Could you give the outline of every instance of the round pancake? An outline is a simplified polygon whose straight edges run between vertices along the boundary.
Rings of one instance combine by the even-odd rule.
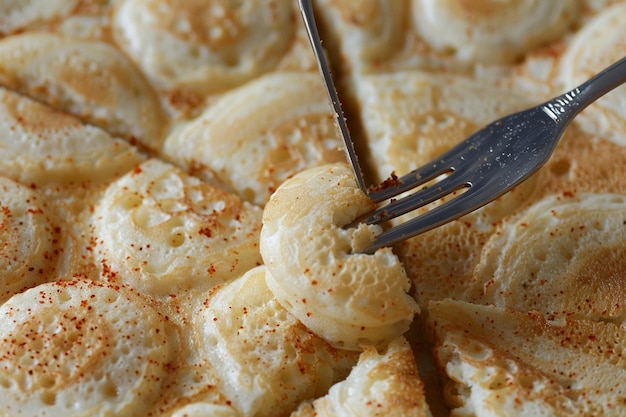
[[[341,228],[372,209],[373,203],[358,189],[352,173],[345,164],[332,164],[303,171],[282,184],[273,195],[264,210],[260,244],[261,253],[267,269],[267,284],[281,304],[309,328],[335,346],[347,349],[360,350],[362,345],[369,344],[381,346],[405,332],[418,309],[413,299],[407,294],[410,284],[402,265],[390,248],[381,249],[371,255],[357,253],[369,245],[380,230],[377,226],[361,225],[357,228]]]
[[[567,0],[554,3],[537,0],[509,1],[479,0],[412,0],[412,13],[415,29],[428,44],[435,49],[454,56],[458,61],[468,61],[482,64],[497,63],[510,63],[537,47],[562,37],[577,20],[580,0]]]
[[[324,394],[333,383],[342,380],[356,362],[357,354],[332,348],[328,343],[313,333],[279,304],[267,286],[265,280],[266,271],[263,265],[247,272],[244,276],[212,291],[195,317],[194,325],[198,336],[197,347],[207,362],[218,365],[215,370],[220,377],[220,388],[233,402],[233,406],[246,416],[263,416],[286,415],[305,399],[314,398]]]
[[[520,311],[537,311],[554,323],[562,323],[567,319],[585,319],[601,321],[624,322],[626,315],[625,283],[623,277],[626,265],[626,196],[619,194],[607,194],[578,193],[573,195],[552,196],[539,201],[515,218],[504,223],[483,248],[480,260],[474,271],[474,285],[467,299]]]
[[[110,185],[95,208],[92,231],[95,244],[94,253],[105,279],[115,282],[124,282],[149,294],[157,296],[166,296],[193,289],[205,289],[238,277],[249,269],[261,263],[258,245],[261,216],[261,210],[242,201],[236,196],[188,175],[176,167],[156,159],[150,159]]]
[[[120,46],[159,88],[184,88],[204,93],[220,91],[239,85],[275,67],[291,46],[296,28],[296,11],[291,2],[283,1],[244,2],[231,0],[219,1],[187,0],[183,1],[129,0],[120,3],[114,11],[113,22],[115,38]]]
[[[0,88],[0,127],[3,133],[0,137],[0,170],[2,174],[25,184],[41,186],[52,185],[66,185],[90,182],[105,182],[126,172],[145,158],[139,151],[121,139],[112,137],[102,129],[82,123],[79,119],[4,88]]]
[[[126,415],[145,415],[158,396],[172,360],[177,342],[167,337],[166,320],[135,293],[114,287],[87,281],[60,281],[41,285],[16,295],[0,307],[0,338],[4,341],[0,346],[0,413],[13,416],[54,415],[93,416]]]

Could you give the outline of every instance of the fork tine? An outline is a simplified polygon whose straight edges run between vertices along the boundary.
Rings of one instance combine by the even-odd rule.
[[[481,187],[469,187],[467,191],[445,202],[440,205],[401,224],[394,226],[377,236],[373,244],[361,253],[372,254],[379,248],[386,247],[405,240],[443,225],[459,218],[473,211],[477,208],[485,204],[485,197],[481,191]]]
[[[377,224],[397,217],[427,205],[448,195],[463,188],[472,186],[468,181],[452,172],[449,176],[429,187],[423,189],[378,208],[368,215],[365,222],[369,224]]]
[[[432,161],[396,179],[391,179],[384,182],[376,188],[371,188],[368,193],[369,197],[376,202],[380,202],[425,184],[441,175],[454,171],[450,166],[441,164],[444,161]]]
[[[465,160],[471,159],[478,148],[478,144],[486,139],[490,134],[488,125],[477,131],[464,140],[429,162],[410,172],[387,184],[383,187],[376,189],[370,190],[368,194],[373,201],[380,202],[422,185],[436,178],[441,175],[454,171],[456,164]]]

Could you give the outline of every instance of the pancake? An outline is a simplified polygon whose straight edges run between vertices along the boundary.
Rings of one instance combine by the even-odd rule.
[[[625,318],[623,273],[626,269],[625,257],[626,245],[626,196],[619,194],[601,194],[581,193],[570,196],[550,197],[536,203],[517,217],[505,223],[491,238],[483,248],[480,261],[474,272],[474,285],[469,300],[524,312],[537,311],[556,324],[562,323],[567,319],[582,319],[623,323]]]
[[[413,299],[407,294],[410,284],[402,265],[390,248],[384,248],[371,255],[357,253],[369,245],[379,230],[376,226],[361,225],[357,228],[341,228],[372,208],[372,203],[357,187],[352,174],[344,164],[334,164],[306,170],[294,176],[278,188],[264,209],[260,243],[260,250],[267,269],[267,285],[282,305],[310,329],[336,347],[358,350],[365,344],[383,345],[405,332],[418,309]]]
[[[0,389],[2,397],[0,412],[4,415],[18,416],[47,415],[97,416],[114,415],[146,415],[153,401],[157,399],[163,383],[167,380],[168,368],[173,360],[177,340],[168,338],[167,321],[135,293],[115,287],[87,281],[59,281],[41,285],[16,295],[0,307],[0,313],[4,318],[0,323]]]
[[[183,88],[205,93],[220,91],[239,85],[267,71],[274,69],[291,48],[297,29],[296,11],[291,2],[280,1],[258,2],[210,1],[186,0],[182,1],[129,0],[121,3],[114,9],[113,24],[115,39],[121,47],[156,85],[165,89]]]
[[[176,167],[156,159],[150,159],[110,185],[98,203],[93,214],[92,236],[96,260],[105,278],[112,282],[124,282],[142,291],[159,297],[195,289],[206,289],[238,277],[249,269],[262,263],[258,248],[261,217],[261,210],[243,202],[234,195],[188,175]]]
[[[75,115],[85,121],[100,127],[112,134],[154,150],[159,148],[165,132],[165,114],[153,89],[122,52],[104,42],[79,40],[50,33],[32,32],[0,38],[0,85],[19,92],[64,111]]]
[[[124,415],[144,417],[338,415],[420,415],[451,416],[514,415],[624,415],[623,335],[624,201],[626,194],[626,130],[621,88],[584,111],[569,127],[548,163],[524,184],[474,213],[372,255],[359,254],[385,226],[357,226],[351,223],[374,206],[357,187],[336,135],[333,118],[295,2],[287,0],[236,1],[162,0],[35,0],[0,4],[0,265],[6,272],[0,282],[0,415]],[[532,1],[315,0],[316,15],[360,157],[368,174],[384,179],[419,166],[491,120],[561,93],[621,56],[623,0],[567,0],[556,3]]]
[[[575,0],[562,1],[554,4],[535,0],[505,2],[486,0],[469,2],[464,0],[413,0],[411,4],[413,21],[417,32],[433,48],[454,56],[456,60],[480,63],[510,63],[534,49],[542,45],[561,38],[576,21],[581,1]]]
[[[560,326],[551,325],[542,315],[535,312],[522,312],[491,306],[482,306],[459,301],[446,300],[431,303],[430,316],[436,339],[435,358],[450,381],[445,391],[452,409],[452,415],[465,416],[522,415],[545,416],[586,416],[595,415],[618,416],[623,414],[625,394],[622,382],[626,376],[626,363],[623,357],[625,336],[623,326],[604,321],[576,320],[567,319]]]
[[[419,377],[412,352],[408,342],[401,337],[390,342],[385,351],[380,353],[372,347],[366,348],[360,356],[359,361],[350,374],[345,380],[334,385],[326,396],[317,399],[310,403],[303,403],[290,417],[337,416],[401,416],[430,417],[431,413],[423,394],[423,384]]]
[[[343,161],[345,157],[336,133],[326,94],[317,73],[282,72],[265,75],[224,95],[199,116],[173,132],[165,141],[164,154],[180,166],[184,166],[200,178],[220,184],[235,192],[244,200],[259,205],[264,205],[273,191],[286,179],[305,168],[331,162]]]
[[[0,137],[0,151],[2,155],[0,162],[0,170],[3,175],[25,184],[34,186],[67,185],[89,182],[104,183],[128,171],[144,158],[139,151],[120,138],[114,138],[104,130],[83,123],[77,118],[7,89],[0,87],[0,125],[4,133]]]
[[[566,88],[572,89],[624,56],[626,52],[626,35],[620,28],[621,22],[620,18],[626,11],[626,3],[621,2],[604,9],[586,23],[576,34],[569,45],[562,58],[561,67],[561,81]],[[576,120],[585,130],[593,134],[605,137],[622,146],[626,146],[626,87],[621,86],[604,96],[584,111]]]
[[[212,291],[195,317],[195,326],[198,337],[197,346],[205,360],[213,364],[220,364],[215,368],[221,380],[219,387],[233,401],[233,405],[242,415],[265,416],[288,415],[301,401],[323,395],[332,384],[344,378],[356,361],[357,353],[338,350],[331,347],[326,341],[314,334],[297,319],[281,306],[265,283],[266,271],[264,265],[249,271],[242,277]]]

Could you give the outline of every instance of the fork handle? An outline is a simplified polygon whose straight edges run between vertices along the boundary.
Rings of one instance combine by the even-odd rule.
[[[577,87],[547,102],[542,106],[542,110],[556,122],[567,124],[577,115],[583,110],[601,97],[617,87],[626,82],[626,56],[611,65]]]

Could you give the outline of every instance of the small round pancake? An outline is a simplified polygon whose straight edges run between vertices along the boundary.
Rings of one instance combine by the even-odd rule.
[[[220,389],[233,401],[233,405],[245,416],[263,416],[286,415],[302,401],[322,395],[332,384],[345,377],[357,359],[357,353],[334,349],[325,341],[313,333],[279,304],[266,284],[265,266],[261,266],[251,270],[242,277],[212,291],[195,317],[195,326],[200,353],[209,363],[217,364],[216,371],[220,378]]]
[[[169,295],[192,289],[204,289],[237,278],[250,268],[261,264],[259,249],[259,234],[261,223],[261,209],[243,202],[236,196],[188,175],[174,166],[152,158],[111,184],[98,203],[93,216],[93,237],[96,243],[95,256],[107,280],[124,282],[146,293],[154,295]]]
[[[44,284],[16,295],[0,307],[0,338],[3,342],[0,346],[0,414],[14,416],[55,415],[82,416],[145,415],[158,397],[172,360],[176,342],[166,336],[166,321],[135,293],[88,281],[59,281],[52,283]]]
[[[626,269],[626,196],[619,194],[604,194],[579,193],[569,196],[550,196],[536,203],[517,217],[504,223],[483,248],[480,261],[474,271],[475,284],[468,299],[519,311],[537,311],[554,323],[562,323],[568,318],[579,318],[622,322],[626,321],[626,306],[625,302],[626,284],[623,273]]]
[[[0,171],[3,175],[26,184],[33,184],[38,186],[51,185],[65,185],[89,182],[105,182],[128,171],[145,158],[139,151],[121,139],[113,138],[105,130],[85,124],[75,117],[3,88],[0,88],[0,129],[4,132],[0,136]]]
[[[509,63],[541,45],[563,37],[577,19],[580,0],[567,0],[556,2],[547,2],[538,0],[505,1],[483,0],[412,0],[412,14],[416,31],[435,49],[453,55],[460,61],[469,61],[479,63]]]
[[[383,345],[406,331],[418,309],[414,300],[407,294],[410,284],[402,265],[390,248],[383,248],[370,255],[358,253],[369,245],[380,231],[379,227],[362,224],[357,228],[342,228],[373,208],[373,202],[357,187],[353,174],[345,164],[332,164],[306,170],[288,180],[273,194],[264,211],[260,245],[263,259],[267,268],[267,284],[281,304],[308,327],[333,345],[341,348],[360,350],[362,344]]]
[[[221,91],[241,84],[275,67],[291,45],[296,28],[296,11],[291,1],[275,0],[253,2],[205,0],[129,0],[120,3],[115,10],[113,18],[114,35],[119,45],[158,86],[166,89],[185,88],[204,93]]]

